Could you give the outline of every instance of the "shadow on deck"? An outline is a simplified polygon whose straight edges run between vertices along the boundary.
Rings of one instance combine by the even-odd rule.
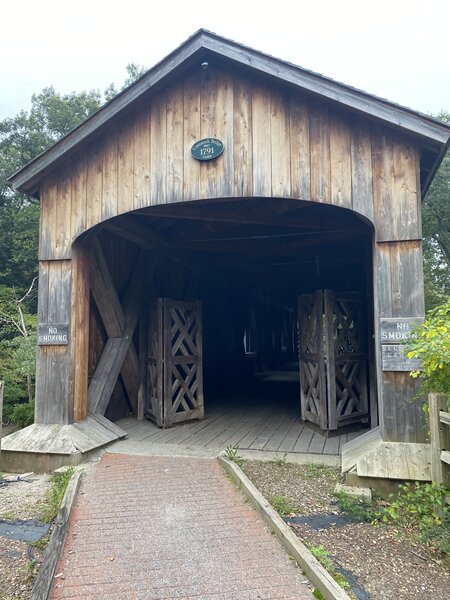
[[[323,456],[325,462],[332,464],[339,462],[342,445],[367,431],[367,427],[361,425],[360,429],[328,435],[301,421],[298,390],[298,383],[287,380],[286,375],[279,378],[275,375],[268,380],[254,384],[246,390],[216,392],[205,395],[205,418],[200,421],[192,421],[162,430],[150,421],[138,421],[134,418],[125,418],[116,423],[128,433],[128,439],[113,445],[111,451],[132,445],[136,450],[154,447],[165,448],[172,453],[186,453],[190,450],[200,454],[216,455],[228,446],[237,446],[241,455],[245,457],[267,453],[267,457],[284,455]]]

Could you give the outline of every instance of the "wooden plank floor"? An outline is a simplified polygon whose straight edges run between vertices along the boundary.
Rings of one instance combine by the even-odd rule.
[[[219,394],[205,394],[205,418],[200,421],[193,421],[162,430],[150,421],[138,421],[134,418],[121,419],[117,424],[128,433],[129,438],[135,442],[165,444],[187,448],[202,448],[220,451],[228,446],[236,446],[240,449],[300,454],[330,455],[339,456],[344,444],[365,432],[367,428],[338,435],[327,436],[301,422],[297,388],[290,382],[278,382],[254,386],[249,390],[230,391]]]

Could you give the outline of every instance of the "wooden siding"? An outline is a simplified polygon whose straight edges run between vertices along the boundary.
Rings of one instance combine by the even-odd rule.
[[[70,345],[63,346],[38,346],[37,358],[36,396],[37,400],[35,422],[40,423],[69,423],[72,417],[72,395],[69,390],[71,365]],[[73,261],[63,260],[61,261],[40,261],[39,284],[38,317],[39,324],[57,324],[70,323],[71,275]]]
[[[379,317],[422,317],[424,313],[422,258],[421,241],[404,241],[396,242],[378,243],[376,249],[376,296],[378,300]],[[385,441],[424,442],[426,438],[421,403],[413,398],[418,393],[419,385],[407,372],[382,372],[382,382],[383,404],[382,410],[383,428],[383,437]]]
[[[47,177],[41,187],[42,222],[40,252],[41,260],[71,258],[71,244],[83,232],[106,219],[147,206],[207,198],[264,196],[289,197],[328,203],[355,210],[374,222],[378,241],[412,240],[420,238],[420,228],[418,179],[419,155],[417,143],[404,135],[340,111],[288,88],[269,86],[261,80],[232,75],[225,70],[209,69],[207,79],[200,73],[195,73],[166,89],[111,126],[107,136],[92,142],[77,158]],[[195,140],[211,136],[221,138],[225,145],[224,155],[213,161],[201,164],[191,157],[190,149]]]

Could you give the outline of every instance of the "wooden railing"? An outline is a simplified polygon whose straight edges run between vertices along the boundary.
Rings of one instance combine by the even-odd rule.
[[[428,395],[430,422],[431,444],[431,475],[432,481],[438,484],[443,484],[450,488],[450,414],[447,410],[447,397],[442,394],[437,394],[433,393]]]

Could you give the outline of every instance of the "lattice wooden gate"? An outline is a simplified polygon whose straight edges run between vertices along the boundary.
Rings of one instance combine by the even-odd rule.
[[[335,294],[330,290],[318,290],[315,294],[299,296],[299,345],[301,404],[302,419],[318,424],[321,429],[332,430],[344,425],[367,419],[369,415],[368,396],[368,368],[367,327],[365,311],[361,296],[357,293]]]
[[[176,423],[203,418],[204,414],[203,392],[202,337],[201,325],[202,313],[200,302],[182,302],[169,299],[159,299],[150,307],[149,324],[146,398],[145,415],[156,422],[159,427],[168,427]]]

